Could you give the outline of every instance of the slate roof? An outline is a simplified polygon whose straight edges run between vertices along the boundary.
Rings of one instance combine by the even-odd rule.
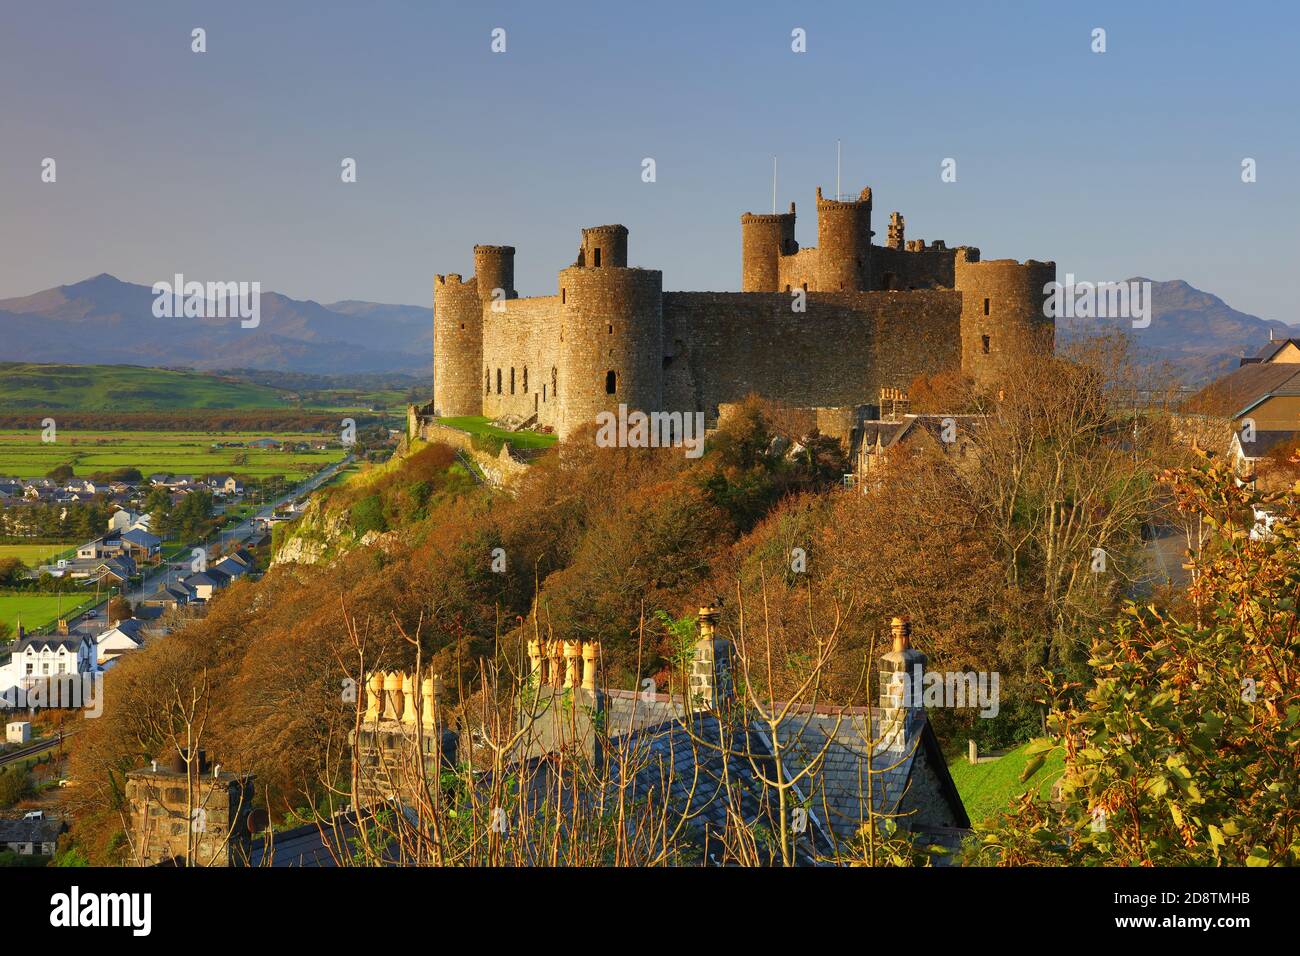
[[[651,818],[667,804],[670,824],[684,820],[683,836],[700,850],[704,863],[721,863],[722,842],[730,827],[741,826],[753,833],[756,829],[779,830],[779,789],[768,782],[777,780],[777,764],[769,741],[756,725],[733,727],[711,713],[697,713],[656,726],[645,727],[612,741],[606,753],[612,787],[618,785],[626,769],[630,774],[625,792],[627,799],[644,802]],[[810,815],[808,830],[794,845],[800,863],[811,864],[833,852],[833,844],[814,815]],[[761,853],[766,845],[760,838],[756,847]]]
[[[1188,401],[1188,407],[1197,412],[1227,418],[1236,418],[1243,415],[1265,398],[1278,395],[1289,396],[1300,396],[1300,364],[1261,362],[1242,366],[1205,387]]]
[[[816,863],[833,856],[837,845],[854,839],[873,808],[876,815],[897,816],[900,827],[928,836],[928,840],[954,849],[971,825],[925,712],[913,712],[905,728],[887,724],[880,708],[794,707],[778,727],[777,741],[771,742],[766,719],[724,728],[710,712],[683,716],[683,698],[614,690],[605,693],[605,718],[609,740],[601,749],[612,789],[617,789],[623,765],[631,775],[622,798],[646,800],[646,812],[637,819],[658,819],[666,807],[669,820],[688,820],[682,835],[710,863],[723,843],[718,838],[738,820],[750,831],[757,827],[775,828],[779,799],[775,785],[778,751],[783,782],[795,782],[786,807],[802,806],[809,811],[807,835],[798,846],[800,864]],[[921,773],[933,774],[946,805],[942,820],[917,818],[917,799],[907,800]],[[528,761],[535,789],[552,797],[559,789],[543,758]]]
[[[1252,358],[1242,359],[1242,364],[1257,362],[1267,363],[1288,345],[1294,345],[1300,348],[1300,339],[1292,338],[1285,338],[1271,340],[1263,345]]]
[[[228,576],[232,579],[237,578],[248,573],[250,569],[242,563],[230,557],[226,557],[214,565],[214,570],[218,571]]]
[[[10,645],[9,650],[15,655],[23,653],[29,648],[39,652],[47,650],[57,651],[60,647],[66,648],[70,653],[75,653],[86,638],[79,636],[69,636],[52,635],[48,636],[32,636],[24,637]]]
[[[127,541],[142,547],[149,548],[157,547],[161,545],[162,539],[140,528],[132,528],[122,533],[122,540]]]
[[[144,622],[136,618],[129,618],[118,622],[112,627],[106,629],[99,635],[101,639],[113,631],[119,632],[139,645],[143,644],[144,640],[142,633]]]
[[[47,818],[43,819],[0,819],[0,843],[42,843],[55,841],[64,828],[64,824],[59,820]]]

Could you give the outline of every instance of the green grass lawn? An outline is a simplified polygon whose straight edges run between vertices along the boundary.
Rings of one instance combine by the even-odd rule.
[[[0,594],[0,621],[9,625],[11,637],[16,631],[19,620],[26,631],[30,632],[38,630],[56,622],[61,614],[65,617],[70,617],[99,602],[107,601],[107,591],[102,592],[98,602],[93,591],[88,594],[71,593],[67,594],[41,593],[15,594]]]
[[[1024,744],[995,761],[970,765],[964,756],[949,762],[949,768],[972,823],[980,822],[996,811],[1005,808],[1016,798],[1036,788],[1042,797],[1049,796],[1052,785],[1062,775],[1064,767],[1063,758],[1059,752],[1053,753],[1029,781],[1021,784],[1019,777],[1027,762],[1024,751],[1029,744]]]
[[[479,416],[464,416],[460,417],[447,417],[435,419],[441,424],[489,439],[506,441],[514,448],[543,448],[550,447],[558,440],[556,435],[529,431],[512,432],[493,426],[490,418]]]
[[[283,441],[307,441],[323,437],[304,433],[225,433],[142,431],[94,431],[58,430],[56,443],[43,443],[37,422],[30,431],[0,430],[0,475],[13,475],[24,478],[42,477],[59,464],[70,463],[78,477],[125,467],[138,468],[145,477],[156,472],[195,475],[220,472],[257,476],[272,475],[307,476],[344,457],[345,449],[337,448],[291,453],[273,449],[245,448],[212,448],[214,442],[249,441],[267,436]]]
[[[31,568],[50,563],[59,556],[71,557],[75,555],[77,543],[65,543],[61,544],[0,544],[0,559],[15,557],[22,561],[27,567]]]
[[[232,380],[207,373],[131,366],[89,366],[21,363],[0,363],[0,408],[11,410],[30,408],[49,410],[61,408],[83,412],[98,411],[124,412],[153,411],[163,408],[243,409],[250,408],[287,408],[293,406],[284,393],[271,387]]]

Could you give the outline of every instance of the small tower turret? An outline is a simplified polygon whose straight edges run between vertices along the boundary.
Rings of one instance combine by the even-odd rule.
[[[769,214],[744,213],[741,217],[742,233],[742,292],[775,292],[780,290],[779,275],[779,261],[781,256],[794,254],[799,249],[795,237],[796,208],[792,201],[789,213]]]
[[[817,187],[818,234],[818,271],[817,290],[821,292],[866,291],[871,288],[870,262],[872,193],[869,187],[864,188],[856,201],[823,198],[822,189]]]
[[[625,268],[627,264],[627,251],[628,231],[624,225],[614,224],[586,228],[582,230],[582,242],[578,261],[575,265],[588,268],[608,268],[612,267]]]

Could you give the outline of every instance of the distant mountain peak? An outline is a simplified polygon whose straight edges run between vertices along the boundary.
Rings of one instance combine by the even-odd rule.
[[[19,298],[0,300],[0,361],[157,366],[190,366],[201,369],[238,367],[320,374],[408,372],[427,374],[432,348],[432,323],[429,310],[373,303],[337,311],[310,300],[297,300],[271,290],[263,291],[259,326],[250,329],[233,320],[154,316],[152,286],[123,281],[107,272]]]

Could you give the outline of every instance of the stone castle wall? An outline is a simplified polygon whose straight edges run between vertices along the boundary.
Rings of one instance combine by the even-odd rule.
[[[558,295],[519,299],[514,289],[514,247],[475,246],[476,279],[438,275],[435,284],[435,390],[432,415],[514,416],[567,435],[594,425],[597,413],[624,405],[645,410],[700,411],[714,421],[720,404],[739,401],[751,392],[796,407],[847,407],[875,402],[883,386],[906,388],[916,376],[961,368],[984,385],[1029,350],[1053,348],[1054,323],[1042,315],[1043,285],[1056,279],[1053,262],[981,261],[978,248],[905,240],[902,216],[891,216],[887,245],[872,244],[870,189],[853,200],[818,196],[818,247],[800,249],[794,238],[795,206],[787,213],[742,215],[742,292],[663,292],[660,271],[627,268],[627,228],[617,225],[584,228],[576,263],[558,273]],[[806,311],[795,313],[793,290],[807,290]]]
[[[559,375],[563,311],[560,295],[507,300],[495,312],[490,302],[483,308],[483,366],[479,373],[479,390],[482,397],[482,414],[492,418],[515,414],[524,419],[536,414],[540,425],[559,427],[560,406],[555,397],[555,388]]]
[[[719,404],[739,401],[752,391],[790,406],[847,406],[877,399],[881,386],[905,387],[917,376],[959,365],[961,296],[950,289],[908,293],[809,293],[806,313],[793,312],[789,293],[664,293],[665,410],[700,410],[712,421]]]

